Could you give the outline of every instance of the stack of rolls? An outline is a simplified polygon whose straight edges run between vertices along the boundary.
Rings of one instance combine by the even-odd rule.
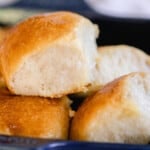
[[[95,68],[95,62],[97,54],[96,38],[98,35],[98,27],[89,20],[84,17],[74,13],[68,12],[56,12],[52,13],[47,13],[31,17],[13,27],[1,45],[0,50],[0,66],[2,75],[6,84],[6,88],[1,81],[0,104],[0,134],[33,137],[59,139],[68,139],[68,133],[70,117],[70,101],[67,95],[71,93],[80,92],[86,90],[89,85],[93,82],[94,78],[92,73]]]
[[[73,120],[71,125],[70,138],[73,140],[87,141],[104,142],[117,143],[144,144],[148,144],[150,141],[150,132],[149,128],[150,124],[149,117],[150,109],[149,110],[150,102],[150,56],[145,53],[141,50],[131,46],[125,45],[113,45],[111,46],[102,46],[98,48],[98,56],[97,63],[95,75],[95,80],[91,86],[88,91],[76,94],[78,96],[82,96],[87,97],[78,109]]]
[[[99,34],[99,28],[88,19],[78,14],[70,12],[61,11],[59,12],[47,13],[31,17],[13,27],[3,42],[0,47],[0,70],[4,79],[4,83],[2,82],[0,88],[0,134],[32,137],[60,139],[69,139],[87,141],[109,142],[132,143],[145,143],[149,142],[150,132],[149,127],[150,123],[149,119],[150,91],[150,57],[139,49],[127,45],[105,46],[97,47],[96,40]],[[84,100],[77,110],[74,115],[71,115],[70,99],[69,100],[68,95],[73,94],[77,97],[84,95]],[[73,116],[72,121],[69,118]],[[71,102],[76,104],[76,101]]]
[[[135,47],[127,45],[121,44],[123,45],[118,45],[102,46],[98,47],[98,55],[96,63],[96,68],[94,74],[95,81],[92,84],[88,89],[87,91],[76,94],[76,96],[81,97],[85,97],[90,95],[96,91],[100,89],[106,84],[123,75],[125,75],[134,72],[150,72],[150,57],[146,53],[139,49]]]

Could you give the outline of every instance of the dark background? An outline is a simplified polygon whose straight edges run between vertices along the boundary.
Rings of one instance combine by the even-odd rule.
[[[85,4],[83,0],[22,0],[8,7],[18,8],[33,9],[35,9],[48,11],[67,10],[77,12],[87,17],[93,21],[95,23],[99,25],[101,32],[99,37],[97,41],[98,45],[102,45],[123,44],[128,44],[142,49],[148,53],[150,53],[150,20],[142,19],[125,19],[108,17],[103,15],[98,14],[92,10]]]

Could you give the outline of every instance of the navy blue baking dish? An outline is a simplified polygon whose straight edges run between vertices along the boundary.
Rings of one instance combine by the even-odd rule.
[[[118,144],[102,143],[90,142],[86,142],[68,141],[59,140],[41,139],[32,138],[20,137],[10,136],[0,135],[0,150],[93,150],[91,149],[96,150],[148,150],[150,149],[150,145],[140,145]]]

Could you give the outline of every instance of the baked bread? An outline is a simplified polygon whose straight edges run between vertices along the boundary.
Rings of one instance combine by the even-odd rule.
[[[17,25],[12,29],[0,48],[0,58],[2,69],[2,73],[5,79],[6,83],[8,87],[12,93],[22,95],[41,96],[54,98],[55,97],[60,97],[69,93],[73,93],[86,90],[88,85],[92,83],[94,79],[93,74],[95,68],[97,53],[96,38],[98,35],[98,30],[97,26],[87,19],[77,14],[69,12],[56,12],[54,13],[50,13],[34,16],[22,22]]]
[[[98,48],[99,55],[97,61],[97,65],[96,80],[95,84],[100,87],[101,87],[115,79],[123,75],[128,74],[132,72],[150,72],[150,59],[149,55],[148,55],[141,50],[137,48],[131,46],[125,45],[119,45],[113,46],[103,46]]]
[[[68,135],[69,123],[69,102],[68,98],[54,99],[43,98],[37,97],[17,96],[7,95],[3,93],[2,94],[0,90],[0,134],[18,136],[32,137],[41,138],[63,139],[67,139]]]
[[[144,144],[150,141],[150,100],[150,74],[146,73],[132,73],[121,77],[103,87],[103,88],[94,95],[85,100],[76,113],[72,123],[71,130],[71,139],[75,140],[94,141],[105,142],[128,143],[133,143],[135,144],[140,143]]]
[[[68,134],[70,118],[70,111],[71,113],[70,104],[70,100],[66,97],[55,99],[45,98],[33,96],[18,96],[14,95],[10,92],[6,86],[2,76],[0,74],[0,134],[8,135],[23,136],[29,137],[44,138],[62,139],[66,139],[68,138]]]
[[[150,56],[145,53],[141,50],[137,48],[127,45],[114,45],[110,46],[102,46],[98,48],[98,55],[97,60],[96,71],[92,73],[95,75],[95,81],[89,86],[87,91],[81,92],[75,94],[75,97],[83,97],[83,98],[91,95],[97,91],[104,86],[104,85],[121,76],[124,75],[134,72],[150,72]]]

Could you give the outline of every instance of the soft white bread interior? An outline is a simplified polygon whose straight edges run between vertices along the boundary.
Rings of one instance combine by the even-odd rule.
[[[95,69],[97,53],[96,38],[98,35],[98,27],[89,20],[84,17],[74,13],[68,12],[57,12],[53,13],[50,13],[34,16],[20,23],[13,28],[3,43],[0,49],[0,57],[2,69],[2,73],[5,79],[7,85],[11,92],[16,94],[25,95],[39,96],[50,97],[60,97],[69,93],[73,93],[86,90],[87,86],[91,84],[94,80],[93,73]]]
[[[67,97],[56,99],[52,99],[36,97],[20,96],[14,96],[10,94],[4,88],[2,92],[0,88],[0,134],[15,136],[19,136],[32,137],[40,138],[61,139],[67,139],[68,137],[69,123],[69,105],[70,103]]]
[[[62,139],[66,139],[68,138],[68,134],[70,118],[70,114],[71,110],[70,105],[70,100],[66,97],[59,98],[55,99],[45,98],[33,96],[18,96],[11,94],[7,87],[0,73],[0,134],[16,136],[21,136],[32,137],[41,138]]]
[[[148,143],[150,140],[150,81],[150,74],[146,73],[132,73],[121,77],[106,85],[99,91],[94,95],[85,100],[81,106],[76,113],[72,123],[71,130],[71,139],[76,140],[92,141],[107,142],[130,143]]]
[[[101,87],[102,86],[115,79],[123,75],[133,72],[150,72],[150,59],[149,55],[148,55],[141,50],[137,48],[131,46],[125,45],[117,45],[113,46],[103,46],[98,48],[99,55],[97,60],[97,64],[96,79],[95,84],[96,84]]]
[[[141,50],[137,48],[127,45],[113,45],[111,46],[102,46],[98,48],[98,55],[97,60],[96,71],[94,72],[93,73],[95,77],[95,81],[93,82],[91,86],[90,85],[87,91],[86,91],[75,94],[76,97],[86,97],[92,94],[97,91],[106,84],[119,77],[123,75],[125,75],[132,72],[150,72],[150,56],[145,53]]]

